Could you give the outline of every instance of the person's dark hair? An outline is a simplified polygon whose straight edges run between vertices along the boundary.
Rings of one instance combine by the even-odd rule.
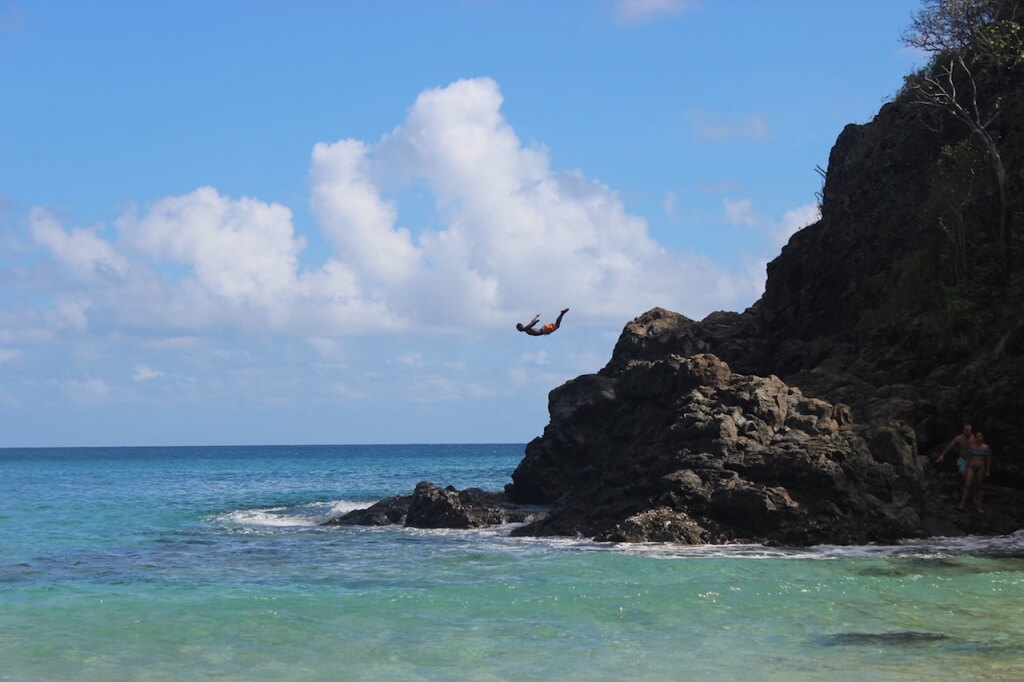
[[[516,325],[516,329],[519,331],[521,331],[524,329],[524,325],[521,323],[517,323]]]

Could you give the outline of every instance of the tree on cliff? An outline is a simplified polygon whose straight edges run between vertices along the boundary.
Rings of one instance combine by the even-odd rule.
[[[1006,85],[1019,77],[1020,68],[1024,63],[1024,9],[1020,0],[925,0],[924,8],[913,17],[911,25],[902,38],[907,45],[933,53],[930,64],[907,81],[907,89],[917,103],[939,109],[964,124],[983,145],[994,173],[999,197],[998,243],[1003,274],[1008,275],[1008,251],[1009,207],[1008,178],[1000,143],[1000,135],[994,124],[1000,116]]]

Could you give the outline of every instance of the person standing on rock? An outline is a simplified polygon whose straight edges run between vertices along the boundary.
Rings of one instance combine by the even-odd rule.
[[[968,422],[964,422],[962,432],[955,437],[953,439],[934,460],[941,463],[950,449],[955,449],[958,455],[957,466],[961,474],[965,474],[967,462],[965,457],[967,450],[971,447],[973,438],[972,431],[972,425]]]
[[[540,316],[538,313],[528,324],[517,323],[516,327],[518,331],[527,333],[528,335],[535,336],[547,335],[552,333],[560,327],[561,320],[569,308],[562,309],[555,322],[543,324],[539,330],[533,327],[539,322]]]
[[[985,443],[983,434],[977,431],[973,436],[971,444],[966,453],[966,466],[964,472],[964,488],[958,509],[963,510],[968,498],[972,497],[978,512],[984,512],[983,500],[984,488],[984,479],[989,476],[992,453],[991,448]]]

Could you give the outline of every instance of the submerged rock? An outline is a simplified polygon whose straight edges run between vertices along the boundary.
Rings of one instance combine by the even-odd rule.
[[[928,644],[949,639],[947,635],[939,633],[910,631],[896,631],[880,633],[864,633],[852,632],[835,634],[824,638],[823,643],[828,646],[849,646],[853,645],[884,646],[899,646]]]

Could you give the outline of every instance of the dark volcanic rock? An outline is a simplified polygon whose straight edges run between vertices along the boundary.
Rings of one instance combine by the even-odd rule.
[[[827,366],[796,374],[821,395],[832,393],[852,397],[869,419],[860,422],[849,405],[813,397],[775,377],[738,374],[716,356],[705,352],[685,357],[673,351],[715,346],[716,335],[703,333],[699,324],[657,308],[626,325],[612,361],[598,374],[581,376],[552,391],[548,399],[551,420],[542,437],[532,440],[506,491],[513,502],[550,505],[550,513],[513,531],[519,535],[579,535],[605,541],[703,543],[745,541],[792,545],[888,542],[917,536],[1010,533],[1024,526],[1024,495],[995,476],[987,487],[987,514],[965,513],[955,509],[960,478],[950,469],[939,470],[922,454],[914,419],[931,411],[923,387],[904,384],[874,385]]]
[[[368,508],[355,510],[327,521],[322,525],[351,525],[378,526],[398,524],[403,522],[408,512],[412,499],[411,495],[404,496],[392,496],[379,501]]]
[[[852,425],[849,408],[805,396],[777,378],[735,374],[717,357],[706,353],[684,358],[673,354],[656,361],[632,360],[615,377],[581,377],[551,393],[551,422],[542,438],[532,441],[506,492],[514,502],[551,504],[550,515],[514,531],[518,534],[580,535],[615,541],[668,541],[688,543],[758,541],[786,544],[842,543],[882,541],[923,534],[920,512],[922,462],[906,445],[907,433],[894,426],[879,430],[876,436],[882,445],[874,450]]]
[[[578,534],[612,540],[666,540],[691,543],[746,539],[798,544],[885,541],[911,536],[1009,533],[1024,526],[1024,434],[1024,312],[1019,292],[991,290],[999,317],[990,317],[973,348],[952,342],[943,328],[945,311],[957,303],[941,300],[943,279],[934,241],[945,239],[928,210],[936,159],[968,133],[954,125],[922,126],[919,109],[902,101],[885,105],[872,122],[844,128],[830,156],[820,221],[797,232],[770,265],[764,297],[743,313],[716,312],[699,322],[659,307],[627,323],[606,366],[596,374],[579,377],[552,391],[549,398],[550,425],[529,446],[507,489],[510,499],[552,505],[551,515],[516,531],[523,534]],[[956,511],[960,480],[951,464],[938,468],[930,461],[967,419],[984,432],[996,455],[984,515]],[[1003,130],[1005,149],[1022,149],[1018,127]],[[1018,87],[1006,100],[1024,111],[1024,96]],[[913,283],[930,271],[930,288]],[[973,231],[985,230],[985,217],[979,217]]]
[[[442,488],[425,481],[417,485],[412,495],[388,497],[365,509],[352,511],[340,517],[328,521],[323,525],[382,525],[401,524],[407,527],[430,529],[447,528],[472,528],[523,521],[527,518],[527,510],[508,504],[505,494],[487,492],[474,488],[458,491],[452,487]]]
[[[556,387],[549,395],[550,424],[530,443],[505,492],[510,503],[546,505],[550,513],[515,530],[518,535],[580,535],[601,540],[700,543],[748,541],[788,544],[888,542],[914,536],[1009,533],[1024,524],[1024,285],[1024,82],[1019,71],[992,72],[979,83],[1003,88],[987,94],[998,99],[1001,113],[990,128],[1008,170],[1006,243],[992,231],[1000,204],[987,159],[975,164],[964,150],[972,133],[951,118],[923,118],[906,94],[883,106],[872,122],[845,127],[830,154],[819,221],[797,232],[770,264],[764,296],[745,312],[715,312],[699,322],[658,307],[627,323],[605,368]],[[414,495],[386,500],[334,523],[403,523],[425,527],[464,527],[510,520],[515,509],[503,498],[421,484]],[[995,455],[986,488],[986,514],[956,511],[961,480],[949,460],[939,469],[930,459],[959,431],[964,418],[985,433]],[[951,168],[970,180],[951,185]]]

